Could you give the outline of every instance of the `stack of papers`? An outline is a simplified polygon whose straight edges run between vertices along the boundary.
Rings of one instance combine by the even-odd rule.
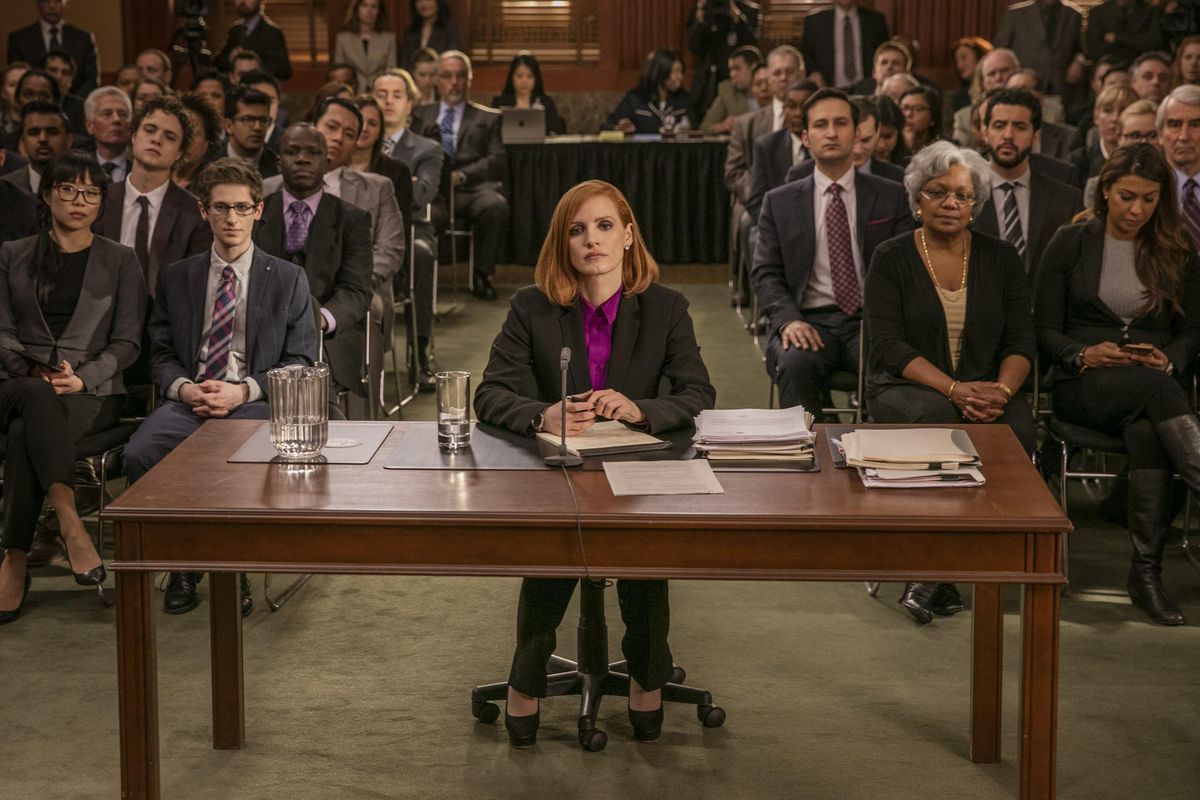
[[[864,486],[871,488],[972,487],[984,485],[985,480],[979,469],[979,457],[966,431],[958,429],[918,428],[914,429],[860,429],[842,435],[841,440],[848,466],[857,467]]]
[[[810,469],[814,462],[813,442],[815,437],[811,429],[813,417],[800,406],[786,409],[758,409],[704,410],[696,419],[695,448],[713,464],[724,468],[795,469]]]
[[[566,448],[571,454],[583,457],[600,456],[654,450],[667,449],[671,447],[670,442],[659,439],[646,433],[631,429],[619,421],[607,420],[595,424],[575,436],[568,436],[565,441]],[[542,431],[538,434],[538,438],[555,446],[560,442],[559,432]]]

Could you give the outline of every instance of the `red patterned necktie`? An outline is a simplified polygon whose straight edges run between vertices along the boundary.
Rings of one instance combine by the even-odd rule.
[[[227,265],[223,269],[214,304],[212,323],[209,335],[206,361],[203,379],[225,380],[231,351],[235,317],[236,295],[236,276],[232,267]]]
[[[861,307],[861,295],[852,252],[852,245],[846,209],[841,195],[843,188],[839,183],[833,183],[828,189],[830,196],[825,213],[825,223],[832,282],[836,303],[841,310],[850,317]]]

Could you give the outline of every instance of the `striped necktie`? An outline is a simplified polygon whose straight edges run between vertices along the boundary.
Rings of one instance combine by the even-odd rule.
[[[1000,184],[999,188],[1006,192],[1006,199],[1002,210],[1004,239],[1015,247],[1023,261],[1026,256],[1026,243],[1022,227],[1016,193],[1017,184],[1006,182]]]
[[[222,270],[220,283],[217,290],[209,336],[203,379],[225,380],[232,348],[236,303],[236,276],[232,267],[227,265]]]
[[[1195,245],[1200,249],[1200,202],[1196,198],[1197,181],[1190,177],[1184,184],[1184,200],[1182,205],[1186,227]]]
[[[454,137],[454,123],[456,111],[454,107],[448,107],[441,121],[440,127],[441,144],[447,158],[452,162],[456,159],[456,143]]]

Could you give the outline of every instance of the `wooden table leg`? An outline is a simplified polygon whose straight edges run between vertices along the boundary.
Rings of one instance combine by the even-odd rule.
[[[160,800],[160,771],[155,618],[153,612],[153,573],[116,572],[116,605],[119,707],[119,725],[122,799],[127,800]]]
[[[976,763],[996,763],[1000,761],[1001,745],[1003,655],[1003,585],[991,583],[976,583],[973,589],[973,635],[971,687],[971,760]]]
[[[239,575],[235,573],[210,573],[211,604],[210,622],[213,719],[213,749],[241,749],[245,741],[241,603]]]
[[[1025,800],[1053,800],[1056,790],[1056,748],[1058,691],[1060,586],[1038,584],[1025,586],[1023,610],[1023,649],[1020,778],[1020,799]]]

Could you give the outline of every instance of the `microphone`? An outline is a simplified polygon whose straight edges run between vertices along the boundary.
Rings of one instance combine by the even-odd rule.
[[[558,454],[545,457],[543,462],[552,467],[573,467],[582,465],[582,457],[568,453],[565,443],[566,431],[566,422],[567,374],[572,352],[569,347],[563,347],[560,354],[561,386],[560,415],[561,424]]]

